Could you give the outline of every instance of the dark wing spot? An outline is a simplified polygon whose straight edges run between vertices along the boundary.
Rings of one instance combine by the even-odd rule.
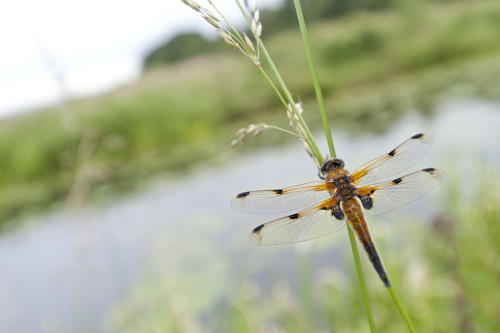
[[[420,134],[417,134],[411,137],[413,139],[417,139],[422,138],[424,134],[422,133],[418,133]]]
[[[248,192],[243,192],[238,194],[237,197],[238,198],[242,198],[247,196],[251,193],[247,191]]]
[[[372,194],[377,190],[374,189],[373,188],[370,192],[370,194]]]
[[[291,219],[297,219],[299,216],[299,214],[297,213],[293,214],[288,217]]]
[[[263,223],[262,225],[260,225],[254,228],[252,232],[254,233],[258,233],[260,232],[264,225]]]
[[[434,168],[426,168],[424,169],[421,170],[429,173],[432,174],[433,174],[436,169]]]
[[[388,155],[392,157],[393,156],[395,155],[396,151],[396,149],[391,150],[388,154]]]
[[[322,210],[328,210],[329,208],[325,206],[320,209]]]
[[[402,178],[397,178],[392,181],[394,184],[399,184],[402,180]]]
[[[274,192],[279,195],[281,195],[283,192],[283,190],[281,189],[275,189]]]

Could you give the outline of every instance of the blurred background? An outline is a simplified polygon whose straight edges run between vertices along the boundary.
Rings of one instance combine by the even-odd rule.
[[[237,193],[251,189],[278,188],[315,180],[317,171],[298,140],[270,130],[231,150],[229,144],[238,128],[260,122],[287,127],[288,123],[280,103],[250,60],[226,46],[200,16],[179,1],[161,0],[129,1],[25,1],[4,3],[0,14],[0,306],[0,332],[368,332],[346,230],[308,242],[278,247],[250,247],[245,236],[254,227],[276,216],[246,214],[232,210],[228,202]],[[391,280],[419,332],[497,332],[500,327],[500,258],[500,194],[498,190],[500,167],[500,2],[493,0],[460,1],[456,0],[303,0],[303,6],[337,150],[349,170],[390,150],[414,133],[432,131],[436,142],[427,157],[415,167],[440,167],[448,175],[441,186],[414,204],[368,221]],[[306,119],[314,130],[323,152],[327,153],[307,64],[291,1],[260,0],[264,40],[294,95],[303,102]],[[406,332],[406,327],[386,290],[361,251],[376,326],[383,332]],[[220,1],[219,7],[236,26],[244,26],[234,1]]]

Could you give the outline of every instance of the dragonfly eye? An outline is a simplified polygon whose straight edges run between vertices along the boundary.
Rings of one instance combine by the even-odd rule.
[[[344,162],[340,159],[334,159],[333,162],[333,167],[336,168],[343,168],[344,166]]]
[[[331,170],[334,169],[342,169],[344,166],[344,164],[343,160],[337,158],[333,159],[329,158],[331,159],[328,159],[324,162],[322,167],[321,170],[322,173],[327,173]]]

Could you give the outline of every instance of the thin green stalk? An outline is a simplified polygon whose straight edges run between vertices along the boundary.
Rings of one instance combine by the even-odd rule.
[[[336,156],[334,145],[328,120],[326,114],[324,103],[323,95],[321,89],[317,72],[310,47],[309,39],[303,14],[299,0],[294,0],[294,4],[295,6],[302,38],[304,42],[306,52],[311,72],[316,96],[322,120],[324,130],[328,144],[329,150],[332,157]]]
[[[301,137],[300,135],[296,133],[285,129],[277,126],[265,124],[266,128],[274,129],[280,131],[300,138]]]
[[[235,27],[231,24],[229,20],[226,19],[226,18],[220,10],[210,1],[209,2],[209,3],[212,7],[220,16],[231,30],[232,32],[232,36],[236,37],[242,45],[245,45],[246,44],[243,38]]]
[[[315,65],[313,60],[306,28],[305,22],[299,0],[294,0],[294,3],[304,44],[308,58],[309,65],[311,70],[313,82],[320,111],[325,134],[327,138],[330,154],[333,158],[336,156],[332,137],[329,124],[324,105],[323,98]],[[348,233],[358,278],[358,281],[369,326],[372,333],[376,332],[375,324],[373,318],[366,285],[356,241],[354,234],[347,221],[346,221]]]
[[[288,109],[288,105],[286,101],[279,90],[271,79],[262,67],[262,66],[259,65],[258,67],[260,71],[265,78],[271,86],[286,109]],[[297,129],[297,130],[301,131],[302,136],[305,137],[306,135],[305,133],[299,125],[298,127],[298,121],[293,117],[292,116],[292,121],[293,121]]]
[[[259,69],[261,73],[265,78],[271,86],[284,106],[287,110],[288,109],[288,105],[286,101],[279,90],[271,79],[266,72],[262,67],[263,66],[258,66]],[[296,125],[298,124],[296,119],[294,118],[292,118],[294,122]],[[297,126],[297,130],[301,130],[301,127]],[[301,131],[303,135],[304,137],[305,135],[305,133]],[[295,132],[294,135],[296,135]]]
[[[258,66],[258,67],[262,74],[271,86],[284,106],[286,108],[288,107],[287,103],[283,97],[281,93],[278,89],[274,83],[267,74],[262,67],[263,66]]]
[[[300,0],[294,0],[294,3],[297,14],[299,24],[312,75],[313,82],[316,94],[324,128],[332,158],[336,156],[334,146],[328,121],[324,106],[324,103],[317,73],[313,59],[306,27],[300,3]],[[376,331],[368,296],[366,285],[354,234],[351,228],[347,227],[354,259],[364,305],[371,332],[375,332]],[[388,290],[394,302],[406,323],[408,328],[411,333],[415,333],[411,320],[402,306],[397,295],[391,286]]]
[[[289,107],[287,102],[280,91],[261,65],[258,65],[259,70],[266,80],[271,86],[286,109],[290,108]],[[235,0],[242,14],[247,22],[248,26],[251,27],[251,21],[247,13],[244,9],[239,0]],[[214,8],[221,16],[229,27],[233,30],[233,34],[237,34],[241,38],[238,32],[223,15],[214,5],[210,2]],[[308,136],[301,126],[298,126],[298,120],[293,117],[291,119],[295,125],[298,131],[300,131],[304,138]],[[258,44],[257,50],[260,50],[260,46],[259,42],[262,43],[258,36],[254,36]],[[309,145],[313,151],[313,147],[310,143]],[[268,53],[268,62],[270,57]],[[242,44],[245,44],[244,40]]]
[[[401,304],[397,295],[392,287],[392,286],[387,288],[389,292],[393,299],[393,300],[406,323],[409,331],[412,333],[415,333],[415,330],[411,321],[411,320],[405,310]]]
[[[286,109],[288,109],[288,105],[286,101],[283,97],[281,93],[274,83],[262,67],[263,66],[258,66],[258,67],[262,74],[271,86]],[[307,135],[306,134],[298,124],[298,120],[293,117],[292,116],[292,121],[293,121],[297,129],[301,132],[303,138]],[[296,135],[295,132],[294,135]]]
[[[315,140],[307,124],[298,110],[295,102],[291,94],[282,77],[260,37],[254,36],[257,42],[257,46],[263,53],[265,58],[269,64],[274,75],[275,76],[282,91],[286,97],[292,109],[300,122],[301,126],[304,130],[304,135],[309,146],[317,161],[321,164],[323,160],[323,157]],[[235,0],[240,10],[244,16],[246,20],[249,27],[251,26],[251,21],[241,3],[239,0]],[[292,121],[295,121],[294,117],[292,117]],[[288,105],[285,105],[287,109],[288,109]]]
[[[311,149],[317,160],[322,164],[323,157],[316,143],[308,126],[304,120],[302,116],[297,109],[295,102],[290,92],[280,74],[265,46],[259,38],[258,44],[264,55],[266,59],[269,63],[273,72],[277,79],[280,86],[288,100],[298,119],[304,129],[306,137],[311,145]]]
[[[362,297],[363,303],[365,310],[368,322],[370,328],[370,332],[376,332],[376,329],[369,299],[365,280],[360,258],[358,249],[357,247],[356,238],[350,226],[346,220],[347,228],[355,265]]]

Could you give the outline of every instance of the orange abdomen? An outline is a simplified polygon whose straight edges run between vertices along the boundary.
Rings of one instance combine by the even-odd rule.
[[[354,198],[342,202],[342,209],[345,215],[353,230],[357,235],[361,242],[371,240],[371,239],[364,216],[362,211],[361,206],[358,201]]]
[[[341,202],[341,207],[351,227],[356,234],[368,255],[371,262],[380,277],[388,288],[390,285],[386,273],[369,232],[368,228],[359,200],[356,198],[352,198]]]

